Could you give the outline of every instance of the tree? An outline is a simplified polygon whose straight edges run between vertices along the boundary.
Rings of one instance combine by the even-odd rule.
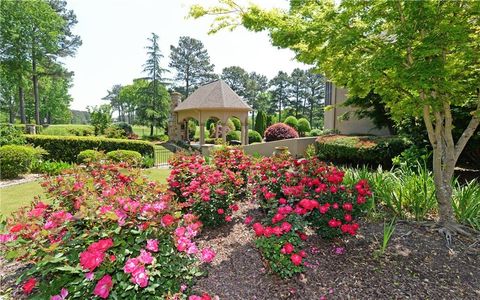
[[[398,120],[405,116],[414,116],[423,118],[433,150],[433,168],[436,198],[439,205],[439,223],[448,240],[452,232],[468,234],[455,220],[452,207],[452,180],[456,163],[465,146],[479,125],[480,117],[480,45],[478,37],[480,26],[478,21],[480,8],[480,1],[381,1],[342,1],[338,6],[331,2],[322,2],[311,0],[290,1],[290,9],[286,11],[274,10],[263,10],[256,6],[239,9],[233,1],[223,2],[223,7],[216,8],[217,22],[216,30],[230,26],[237,21],[248,29],[256,31],[269,30],[273,45],[294,50],[297,60],[314,65],[331,80],[338,85],[347,87],[351,96],[365,97],[372,90],[384,98],[385,103],[390,107],[393,117]],[[473,107],[470,120],[456,142],[452,134],[453,126],[452,105]],[[192,16],[197,17],[214,12],[195,5],[190,12]],[[233,7],[237,15],[226,22],[224,12],[231,12]]]
[[[263,136],[264,133],[267,127],[267,117],[264,111],[259,111],[256,118],[255,123],[255,130]]]
[[[102,135],[106,132],[105,131],[110,125],[112,121],[111,113],[111,106],[107,104],[101,104],[103,105],[92,107],[87,107],[87,109],[90,115],[90,121],[93,126],[95,131],[95,135]]]
[[[182,83],[183,90],[187,96],[191,93],[193,89],[201,85],[218,78],[218,77],[214,72],[214,65],[210,63],[210,58],[206,49],[201,41],[187,36],[182,36],[179,40],[178,46],[176,47],[172,45],[170,47],[171,50],[169,67],[175,69],[176,73],[175,80]]]
[[[265,94],[267,92],[269,85],[268,78],[261,74],[254,72],[248,73],[248,78],[246,86],[246,94],[245,96],[248,104],[253,108],[252,115],[252,124],[254,128],[255,124],[255,110],[259,110],[264,109],[263,105],[265,101],[270,100]]]
[[[168,92],[166,97],[165,95],[166,89],[164,86],[165,81],[163,75],[167,70],[160,66],[160,60],[163,56],[160,51],[158,43],[158,35],[152,32],[152,37],[148,39],[151,44],[146,47],[147,51],[147,60],[144,66],[144,72],[148,74],[149,85],[146,92],[150,99],[147,103],[143,103],[143,116],[150,118],[150,136],[153,136],[155,124],[161,124],[165,122],[167,117],[167,113],[169,106],[169,101]]]
[[[300,110],[302,115],[305,115],[305,110],[307,98],[306,85],[306,81],[307,77],[306,75],[306,71],[302,70],[296,67],[292,72],[290,76],[290,81],[289,92],[291,95],[291,100],[289,104],[290,106],[294,107],[295,115],[296,118],[299,118]]]
[[[107,90],[107,95],[101,99],[104,100],[110,101],[110,105],[113,111],[118,111],[119,119],[119,121],[124,121],[122,117],[123,116],[124,117],[121,100],[120,97],[120,93],[122,89],[122,85],[118,84],[114,84],[110,90]]]
[[[285,103],[288,103],[289,99],[288,86],[289,88],[290,79],[287,73],[283,72],[284,71],[279,71],[278,73],[270,82],[272,98],[272,108],[278,110],[278,119],[280,123],[282,119],[281,116],[282,109]],[[269,113],[273,113],[270,110]]]
[[[243,68],[236,66],[230,66],[232,67],[227,67],[222,70],[221,79],[225,81],[240,97],[245,98],[247,90],[247,85],[249,78],[248,74]]]
[[[309,108],[308,112],[309,120],[310,124],[314,125],[314,112],[317,111],[317,115],[323,120],[323,107],[324,101],[325,81],[323,76],[317,73],[312,69],[311,69],[306,72],[305,86],[307,101]]]

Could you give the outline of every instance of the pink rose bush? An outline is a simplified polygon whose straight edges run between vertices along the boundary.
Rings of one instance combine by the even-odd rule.
[[[96,297],[103,299],[112,298],[123,299],[165,297],[174,296],[183,300],[190,291],[186,287],[191,285],[193,278],[201,274],[199,261],[211,262],[215,255],[210,249],[198,249],[194,239],[202,230],[202,224],[196,215],[182,212],[184,205],[177,202],[174,193],[141,176],[139,170],[117,165],[92,164],[88,166],[79,166],[75,171],[49,178],[41,185],[48,191],[49,204],[35,200],[30,207],[22,208],[7,219],[4,233],[0,237],[4,257],[30,263],[32,267],[27,270],[28,278],[20,277],[23,292],[36,298],[47,299],[88,299]]]
[[[252,175],[250,179],[255,197],[267,216],[262,223],[256,222],[252,227],[257,238],[256,244],[270,265],[271,269],[282,277],[289,277],[303,270],[305,253],[302,249],[302,241],[306,239],[305,228],[309,227],[315,230],[317,234],[325,238],[332,238],[344,235],[355,235],[360,226],[354,221],[361,211],[361,207],[372,194],[366,181],[361,180],[353,186],[347,186],[343,184],[343,172],[316,159],[303,159],[297,160],[287,157],[279,158],[264,158],[252,167]]]

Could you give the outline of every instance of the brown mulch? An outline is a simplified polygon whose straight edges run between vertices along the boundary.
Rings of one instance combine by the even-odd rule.
[[[204,234],[201,238],[200,245],[211,247],[217,251],[217,256],[211,266],[207,268],[209,274],[198,280],[194,288],[198,292],[206,292],[224,299],[321,299],[325,297],[329,299],[480,299],[480,243],[458,237],[454,241],[451,249],[446,247],[445,241],[437,231],[429,228],[407,223],[398,223],[387,250],[383,256],[374,255],[383,239],[383,224],[363,224],[357,236],[344,239],[335,243],[313,236],[307,242],[306,246],[308,266],[303,274],[291,279],[283,280],[268,271],[254,245],[254,236],[252,230],[242,223],[246,214],[253,215],[257,221],[260,215],[253,205],[247,205],[232,223]],[[345,247],[345,254],[334,254],[334,247]]]

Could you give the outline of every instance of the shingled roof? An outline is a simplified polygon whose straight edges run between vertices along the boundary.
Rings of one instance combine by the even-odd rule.
[[[174,111],[195,110],[205,110],[218,109],[244,111],[250,111],[253,109],[241,99],[223,80],[217,80],[200,87],[189,96],[174,109]]]

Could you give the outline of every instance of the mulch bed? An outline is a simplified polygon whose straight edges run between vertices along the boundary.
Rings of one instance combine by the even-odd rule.
[[[252,230],[242,223],[246,214],[254,216],[257,220],[261,216],[252,204],[240,210],[240,215],[230,224],[204,234],[201,238],[200,245],[213,247],[218,253],[212,265],[208,267],[208,275],[198,280],[194,288],[197,292],[208,292],[223,299],[320,299],[324,298],[329,299],[480,299],[480,243],[458,237],[454,241],[451,249],[446,247],[445,241],[437,231],[429,228],[407,223],[398,223],[386,253],[379,258],[374,255],[383,238],[383,224],[362,224],[361,229],[356,237],[345,238],[341,241],[332,242],[314,236],[309,239],[306,246],[308,266],[304,274],[288,280],[283,280],[268,271],[254,245],[254,235]],[[335,247],[343,247],[346,253],[336,254]]]

